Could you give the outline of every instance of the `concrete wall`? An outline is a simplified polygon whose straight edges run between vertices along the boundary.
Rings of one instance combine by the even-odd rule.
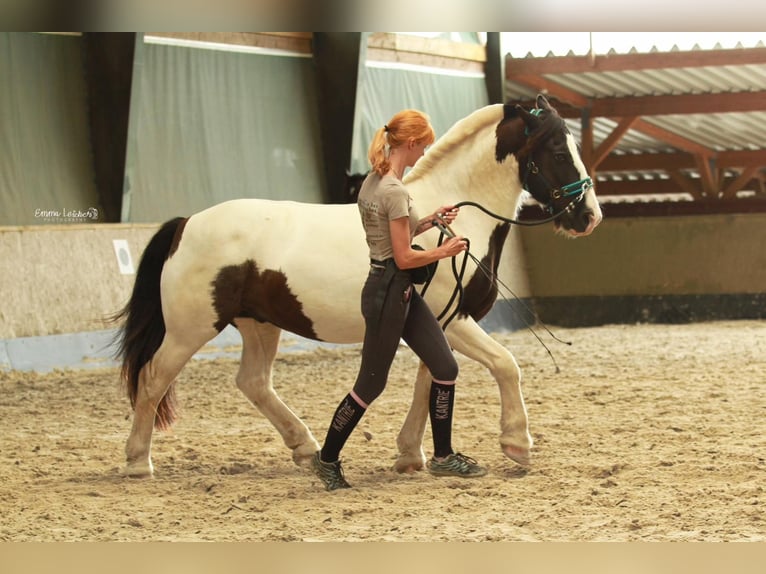
[[[714,319],[761,318],[766,316],[766,300],[763,295],[766,283],[766,214],[738,214],[675,217],[607,218],[591,236],[570,240],[554,235],[549,226],[522,229],[522,236],[528,276],[538,313],[544,322],[572,326],[644,321],[674,323]]]
[[[538,228],[513,228],[502,259],[500,279],[514,294],[501,287],[502,298],[481,324],[489,331],[514,330],[534,321],[524,306],[534,306],[541,320],[552,325],[575,326],[639,322],[675,323],[716,319],[766,318],[766,249],[766,214],[606,219],[591,237],[571,240],[555,235],[549,225]],[[100,366],[111,360],[113,352],[109,345],[116,327],[105,319],[125,305],[132,288],[135,275],[121,273],[113,240],[126,241],[134,269],[138,264],[143,249],[157,229],[157,224],[61,224],[42,226],[0,228],[0,369],[47,370],[54,368]],[[239,341],[237,332],[226,332],[209,346],[208,352],[232,351]]]
[[[121,275],[113,240],[126,240],[135,269],[144,247],[159,226],[135,224],[70,225],[63,224],[46,226],[0,227],[0,291],[2,298],[0,305],[0,339],[4,339],[101,330],[111,327],[104,319],[119,310],[128,300],[133,286],[134,275]]]
[[[158,228],[159,224],[102,224],[98,225],[60,224],[51,226],[0,227],[0,291],[3,295],[0,310],[0,340],[104,330],[115,327],[105,319],[123,307],[130,295],[135,275],[121,273],[113,241],[126,240],[134,269],[136,269],[144,248]],[[528,300],[530,292],[523,264],[523,255],[518,229],[513,229],[501,263],[500,279],[520,297]],[[498,311],[487,318],[492,329],[513,328],[516,315],[515,306],[519,304],[513,301],[507,305],[498,305]]]
[[[549,225],[538,228],[513,228],[504,252],[500,278],[525,304],[533,300],[542,321],[571,326],[626,322],[679,322],[725,318],[758,318],[766,316],[766,300],[763,295],[766,280],[766,213],[704,216],[606,219],[590,237],[571,240],[555,235]],[[105,319],[122,307],[130,295],[135,275],[121,275],[113,240],[125,240],[136,268],[143,249],[159,225],[155,224],[62,224],[56,225],[0,228],[0,340],[102,330],[114,327]],[[523,308],[510,293],[505,292],[508,301],[499,301],[483,323],[490,330],[523,327]]]

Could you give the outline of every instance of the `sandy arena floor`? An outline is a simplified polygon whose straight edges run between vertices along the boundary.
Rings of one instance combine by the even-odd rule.
[[[33,374],[0,372],[0,541],[385,541],[766,541],[766,322],[744,321],[673,326],[645,325],[553,330],[574,345],[567,347],[546,339],[562,369],[558,375],[545,351],[527,331],[495,336],[515,353],[523,371],[523,384],[535,446],[532,468],[525,470],[503,457],[499,449],[499,397],[495,383],[482,368],[462,357],[454,430],[456,447],[491,467],[489,476],[477,480],[437,479],[424,472],[401,476],[390,470],[395,456],[395,438],[408,407],[417,360],[403,347],[384,395],[373,405],[344,450],[344,465],[352,490],[327,493],[308,472],[294,465],[278,434],[233,385],[238,361],[225,359],[189,363],[179,378],[180,419],[172,431],[154,434],[155,479],[126,479],[119,475],[132,412],[112,369]],[[275,388],[321,441],[333,410],[356,376],[359,347],[280,354],[275,372]],[[426,432],[426,452],[430,452],[430,433]]]

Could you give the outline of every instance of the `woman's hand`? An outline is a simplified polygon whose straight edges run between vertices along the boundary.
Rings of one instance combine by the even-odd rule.
[[[444,223],[448,225],[454,221],[457,217],[459,212],[459,208],[456,208],[452,205],[446,205],[448,206],[443,206],[438,209],[434,213],[432,218],[436,218],[441,220]]]
[[[446,239],[439,248],[444,254],[443,258],[453,257],[467,249],[467,244],[462,236],[457,236],[455,237]]]

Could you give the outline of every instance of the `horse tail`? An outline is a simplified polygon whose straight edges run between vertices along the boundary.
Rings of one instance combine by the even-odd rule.
[[[135,409],[136,399],[139,389],[139,375],[143,367],[151,360],[163,341],[166,331],[162,308],[160,280],[164,264],[171,252],[179,226],[187,219],[178,217],[165,222],[149,242],[143,253],[138,269],[131,296],[125,307],[113,316],[114,321],[124,320],[124,324],[117,334],[116,338],[117,346],[116,357],[121,360],[121,378],[126,387],[131,406]],[[174,384],[171,385],[157,407],[154,426],[163,430],[169,428],[175,420],[176,406]]]

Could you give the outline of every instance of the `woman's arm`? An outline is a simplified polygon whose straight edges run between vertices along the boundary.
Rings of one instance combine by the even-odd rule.
[[[389,221],[389,227],[394,255],[394,259],[398,268],[404,270],[423,266],[438,260],[454,256],[466,249],[466,244],[462,237],[447,238],[439,247],[423,251],[413,250],[410,243],[409,222],[407,216]]]

